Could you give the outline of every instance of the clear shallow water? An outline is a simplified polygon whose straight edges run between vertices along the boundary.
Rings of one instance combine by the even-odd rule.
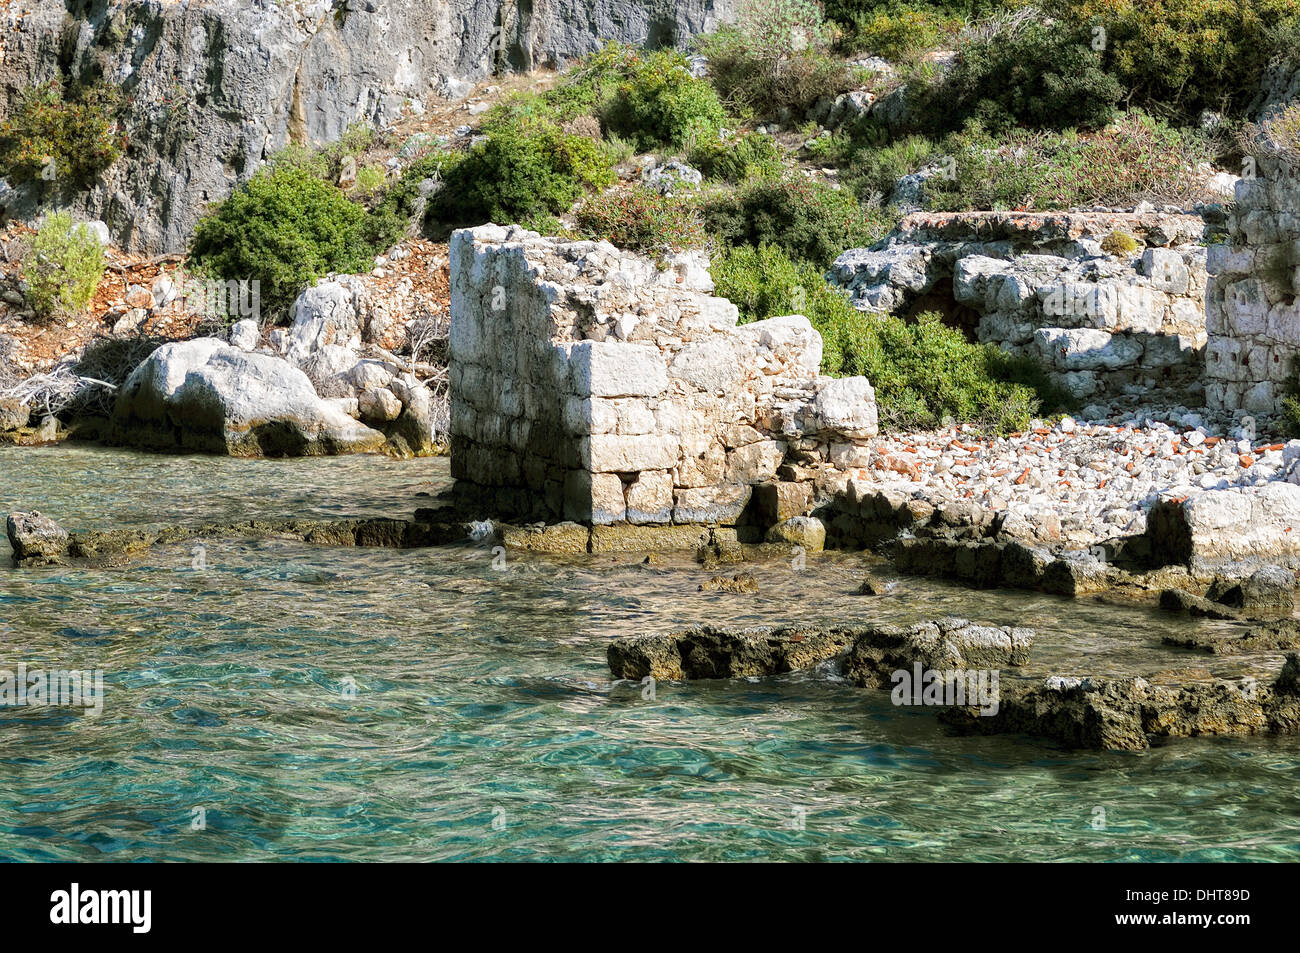
[[[0,540],[0,667],[103,668],[107,706],[98,718],[59,708],[0,708],[0,857],[15,860],[541,860],[867,860],[1300,860],[1300,738],[1189,740],[1137,754],[1071,753],[1020,738],[950,738],[928,710],[895,709],[886,695],[845,685],[830,668],[768,680],[661,684],[653,701],[637,685],[609,682],[604,649],[610,638],[702,621],[905,620],[956,612],[985,622],[1031,624],[1040,630],[1030,673],[1197,668],[1230,675],[1236,663],[1157,648],[1173,622],[1154,611],[1020,593],[978,592],[906,578],[884,599],[853,597],[861,557],[825,553],[799,573],[780,563],[758,566],[759,595],[699,594],[706,573],[684,558],[648,568],[629,557],[591,557],[562,563],[514,555],[497,571],[486,547],[403,551],[319,548],[281,542],[212,542],[198,571],[187,547],[158,548],[127,568],[13,570]],[[0,510],[37,508],[75,530],[154,522],[281,516],[410,515],[422,492],[446,485],[446,462],[354,458],[301,461],[240,461],[63,447],[45,450],[0,449]],[[206,829],[191,830],[195,809],[206,811]]]

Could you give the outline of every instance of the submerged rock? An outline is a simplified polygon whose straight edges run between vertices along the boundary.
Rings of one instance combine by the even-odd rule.
[[[886,585],[871,573],[867,573],[855,593],[861,595],[875,596],[883,594],[886,590]]]
[[[676,633],[619,639],[610,644],[606,655],[613,678],[639,680],[648,676],[660,680],[683,680],[764,676],[805,669],[840,654],[852,641],[856,634],[852,629],[805,627],[755,628],[732,630],[710,626],[703,626]]]
[[[1290,619],[1270,625],[1255,627],[1240,635],[1229,635],[1198,633],[1187,636],[1164,636],[1161,642],[1167,646],[1192,649],[1220,655],[1229,655],[1271,652],[1300,649],[1300,624]]]
[[[1181,589],[1167,589],[1160,592],[1159,607],[1167,611],[1186,612],[1193,616],[1221,620],[1235,620],[1241,618],[1241,614],[1235,610],[1211,599],[1193,594]]]
[[[177,544],[193,540],[292,538],[315,545],[408,548],[443,545],[468,539],[471,529],[457,512],[427,509],[418,511],[415,520],[380,518],[330,520],[304,519],[265,519],[195,525],[173,525],[68,533],[54,521],[37,513],[11,513],[6,523],[16,565],[24,567],[78,562],[96,565],[117,565],[153,546]]]
[[[966,707],[944,709],[939,719],[960,731],[986,734],[1021,733],[1053,740],[1068,747],[1108,750],[1141,750],[1159,738],[1293,732],[1300,728],[1299,657],[1291,653],[1282,674],[1271,688],[1258,685],[1255,680],[1196,682],[1173,688],[1155,685],[1142,678],[1065,678],[1054,676],[1037,685],[1004,687],[996,714],[981,717],[976,709]]]
[[[110,438],[117,442],[159,449],[183,449],[243,456],[295,456],[377,451],[384,445],[384,434],[364,426],[318,396],[306,374],[289,363],[272,355],[244,352],[212,337],[162,345],[127,378],[115,406]]]
[[[866,687],[889,688],[895,672],[909,670],[919,664],[923,670],[956,671],[978,669],[997,669],[1003,666],[1019,666],[1027,662],[1035,634],[1033,629],[1023,628],[977,626],[964,619],[950,617],[906,627],[891,625],[870,626],[858,636],[845,662],[844,674],[856,684]]]
[[[753,593],[758,591],[758,583],[752,573],[744,573],[731,576],[714,576],[699,586],[699,591],[718,591],[734,593]]]

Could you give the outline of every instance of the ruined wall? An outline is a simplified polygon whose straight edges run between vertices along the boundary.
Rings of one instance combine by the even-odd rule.
[[[1204,228],[1200,216],[1166,213],[913,213],[888,237],[870,249],[849,249],[834,262],[829,279],[849,292],[855,305],[864,311],[904,313],[935,309],[979,339],[1037,359],[1077,398],[1108,397],[1138,388],[1194,391],[1200,379],[1204,344],[1205,249],[1199,243]],[[1115,232],[1132,239],[1130,251],[1104,250],[1102,243]]]
[[[1236,201],[1219,242],[1210,246],[1207,265],[1210,277],[1206,303],[1207,314],[1206,403],[1212,409],[1265,413],[1279,412],[1300,341],[1300,305],[1297,301],[1297,267],[1300,263],[1300,179],[1295,166],[1279,157],[1262,155],[1254,157],[1256,176],[1243,178],[1236,187]]]
[[[877,433],[874,393],[865,378],[832,379],[819,375],[822,339],[803,316],[786,316],[738,326],[736,306],[712,295],[712,280],[695,256],[681,255],[660,264],[599,242],[562,242],[522,230],[491,225],[455,232],[451,244],[451,330],[452,470],[460,496],[490,515],[595,524],[740,523],[759,485],[767,524],[811,510],[819,467],[853,463],[856,445]]]

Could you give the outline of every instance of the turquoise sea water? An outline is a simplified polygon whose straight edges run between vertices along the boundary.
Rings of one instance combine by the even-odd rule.
[[[0,708],[0,859],[21,860],[1300,860],[1300,738],[1186,740],[1140,753],[1072,753],[1026,739],[949,737],[928,710],[895,709],[887,696],[841,682],[833,667],[767,680],[660,684],[650,700],[639,685],[610,682],[604,652],[609,639],[698,621],[911,620],[945,613],[1039,629],[1031,672],[1156,671],[1160,666],[1231,672],[1233,663],[1157,647],[1174,622],[1150,610],[1024,593],[974,592],[930,581],[903,579],[881,600],[853,596],[863,558],[847,553],[811,557],[802,573],[780,562],[755,566],[759,595],[698,593],[706,573],[686,558],[648,567],[629,556],[552,560],[512,555],[497,569],[486,546],[407,551],[320,548],[294,543],[213,541],[197,570],[190,545],[158,548],[124,568],[15,570],[0,539],[0,667],[102,668],[106,708],[97,718],[66,708]],[[65,447],[42,450],[0,448],[0,509],[38,509],[74,529],[263,516],[407,515],[447,481],[446,462],[350,458],[302,461],[241,461]]]

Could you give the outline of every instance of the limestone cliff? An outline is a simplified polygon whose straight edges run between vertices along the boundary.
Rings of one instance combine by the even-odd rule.
[[[53,79],[103,78],[126,94],[128,151],[89,192],[60,196],[52,186],[10,188],[0,171],[0,216],[26,218],[53,204],[69,205],[82,216],[106,220],[116,241],[130,251],[176,251],[182,249],[207,204],[222,199],[269,155],[292,141],[329,142],[358,120],[386,124],[408,110],[419,110],[429,95],[456,94],[462,80],[499,72],[560,65],[612,39],[655,46],[681,44],[729,14],[730,0],[182,0],[39,0],[23,5],[0,2],[0,117],[6,116],[22,89]]]

